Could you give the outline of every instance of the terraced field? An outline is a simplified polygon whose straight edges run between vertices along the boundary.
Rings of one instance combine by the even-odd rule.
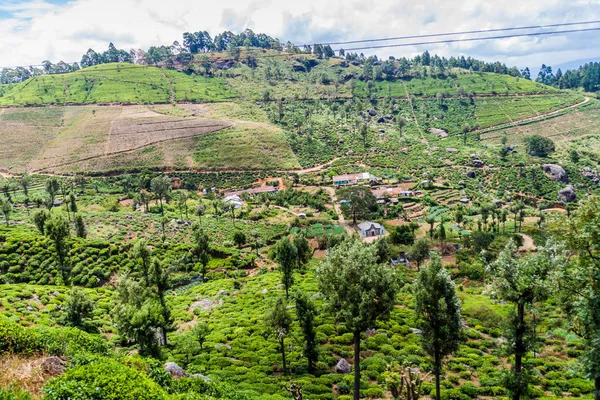
[[[147,104],[156,103],[167,103],[174,100],[181,101],[221,101],[235,97],[235,93],[228,88],[223,79],[188,75],[184,73],[171,70],[163,71],[159,68],[127,64],[104,64],[62,75],[46,75],[35,77],[15,86],[0,97],[0,106],[47,105],[129,103]]]

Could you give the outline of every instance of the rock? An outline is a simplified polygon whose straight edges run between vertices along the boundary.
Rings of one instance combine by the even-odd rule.
[[[473,160],[479,159],[479,158],[478,156],[474,154],[470,154],[470,155],[469,157]]]
[[[346,360],[342,358],[338,362],[335,367],[335,372],[338,373],[342,373],[346,374],[351,372],[352,368],[352,367]]]
[[[384,119],[389,120],[391,120],[389,121],[393,120],[393,116],[388,114],[389,115],[384,115]]]
[[[172,376],[170,377],[178,378],[185,377],[189,377],[189,374],[178,365],[177,363],[173,362],[167,362],[165,365],[164,369]]]
[[[567,174],[563,167],[553,164],[545,164],[541,166],[545,173],[548,174],[551,179],[555,181],[565,183],[565,184],[569,182]]]
[[[448,133],[444,130],[436,128],[430,128],[428,131],[429,133],[437,135],[439,138],[443,138],[448,136]]]
[[[386,122],[384,118],[383,117],[379,117],[377,120],[377,123],[384,123]]]
[[[353,78],[354,76],[353,74],[349,73],[348,73],[344,75],[344,80],[347,81]]]
[[[53,357],[49,357],[42,360],[41,365],[42,371],[47,374],[55,376],[63,373],[66,369],[66,361],[58,357],[54,356]]]
[[[339,66],[343,68],[347,68],[349,65],[347,61],[341,61],[339,64]]]
[[[189,376],[191,377],[189,378],[196,378],[204,380],[206,382],[211,382],[211,379],[206,376],[205,376],[201,374],[193,374]]]
[[[411,330],[413,334],[422,335],[423,331],[417,328],[410,328],[410,330]]]
[[[322,296],[321,295],[320,293],[316,293],[312,295],[311,298],[312,300],[313,298],[313,300],[318,298]]]
[[[564,202],[574,202],[576,199],[576,194],[575,189],[571,186],[569,185],[564,188],[558,192],[558,200]]]
[[[217,290],[217,295],[223,295],[227,293],[227,291],[223,289],[222,289],[218,291]]]
[[[29,306],[27,306],[26,309],[28,311],[34,311],[33,307]]]
[[[445,148],[445,151],[449,153],[456,153],[458,150],[455,148]]]
[[[473,160],[472,163],[473,167],[478,168],[482,168],[485,164],[482,160],[476,159],[477,160]]]
[[[267,294],[268,292],[268,291],[266,288],[262,290],[261,293],[263,294]]]
[[[461,181],[458,182],[458,185],[461,186],[465,187],[466,186],[466,182],[461,180]]]
[[[221,301],[217,302],[216,302],[210,299],[205,298],[195,302],[190,305],[190,310],[195,310],[193,309],[199,308],[203,310],[209,310],[219,305],[223,303]]]
[[[368,110],[367,111],[370,116],[375,116],[377,115],[377,111],[373,109],[370,109]]]
[[[383,133],[385,133],[385,130],[383,129],[379,129],[378,132]]]

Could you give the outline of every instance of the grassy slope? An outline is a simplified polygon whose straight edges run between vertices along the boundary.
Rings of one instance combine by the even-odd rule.
[[[27,105],[62,104],[126,103],[168,103],[171,94],[169,80],[172,86],[175,100],[204,101],[219,101],[234,97],[234,93],[225,86],[225,82],[218,78],[206,78],[199,76],[193,76],[174,71],[165,71],[165,75],[159,68],[125,64],[105,64],[62,75],[49,75],[32,78],[16,86],[0,97],[0,106]]]

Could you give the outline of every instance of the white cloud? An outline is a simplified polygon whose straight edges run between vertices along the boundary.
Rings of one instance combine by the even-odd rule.
[[[77,61],[89,47],[103,51],[111,40],[119,48],[146,48],[152,45],[168,44],[181,39],[184,31],[208,30],[213,35],[224,30],[238,31],[248,28],[299,44],[307,43],[446,32],[600,19],[600,8],[597,0],[507,0],[500,2],[481,0],[465,0],[457,3],[440,0],[426,0],[418,2],[403,0],[345,0],[321,1],[257,0],[251,1],[231,0],[209,1],[187,0],[72,0],[61,5],[39,0],[27,2],[0,0],[0,15],[10,15],[0,21],[0,66],[37,64],[46,59],[54,61]],[[556,63],[593,57],[600,48],[600,32],[585,33],[541,38],[518,38],[489,42],[475,42],[427,46],[429,50],[446,56],[462,54],[489,60],[500,60],[510,65],[535,66],[543,63]],[[426,47],[380,49],[374,52],[381,57],[411,55],[424,51]]]

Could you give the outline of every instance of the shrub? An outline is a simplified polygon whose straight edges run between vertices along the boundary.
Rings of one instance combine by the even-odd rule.
[[[65,400],[75,398],[93,398],[133,400],[138,399],[165,399],[167,394],[159,385],[135,369],[121,364],[114,360],[106,358],[99,358],[92,362],[69,370],[64,374],[47,382],[44,391],[48,400]]]

